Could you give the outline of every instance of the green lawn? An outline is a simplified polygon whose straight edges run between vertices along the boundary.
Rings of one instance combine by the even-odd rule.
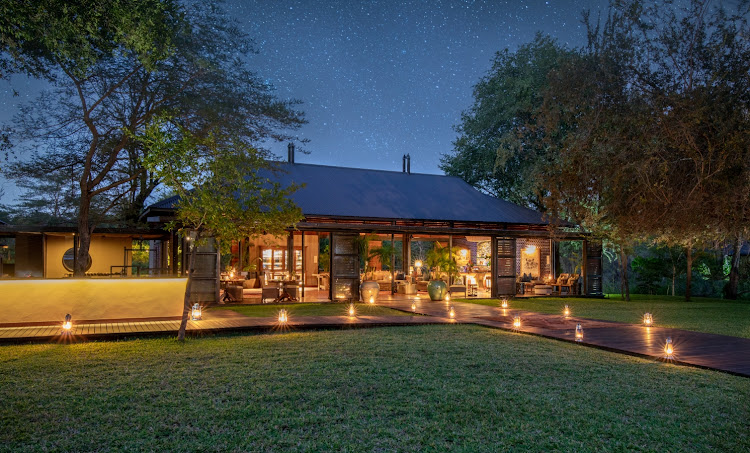
[[[573,316],[630,323],[641,323],[643,313],[651,312],[656,326],[677,328],[695,331],[750,338],[750,302],[695,297],[692,302],[685,302],[684,297],[637,295],[632,295],[630,303],[623,301],[619,295],[611,295],[606,299],[568,298],[549,298],[513,299],[510,303],[513,308],[544,313],[561,313],[565,304],[570,305]],[[499,306],[499,301],[495,299],[460,299],[461,301],[494,306]]]
[[[750,379],[631,357],[542,338],[465,325],[430,326],[192,338],[181,344],[171,339],[148,339],[99,343],[0,346],[0,450],[9,452],[38,451],[522,451],[749,451]]]
[[[214,307],[210,309],[222,309],[231,310],[246,316],[253,317],[275,317],[282,308],[287,310],[291,319],[293,316],[348,316],[349,303],[295,303],[291,304],[273,304],[251,305],[237,305],[221,307]],[[375,305],[357,303],[355,306],[357,314],[365,316],[412,316],[412,314]]]

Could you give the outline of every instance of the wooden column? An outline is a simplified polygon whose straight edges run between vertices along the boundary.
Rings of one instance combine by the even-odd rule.
[[[588,261],[587,251],[588,241],[585,239],[583,239],[582,244],[582,265],[581,272],[583,279],[583,294],[587,296],[589,295],[588,277],[587,266],[587,259]]]
[[[306,268],[305,237],[304,230],[301,233],[301,253],[302,265],[301,274],[302,272],[301,279],[301,296],[300,300],[304,299]]]

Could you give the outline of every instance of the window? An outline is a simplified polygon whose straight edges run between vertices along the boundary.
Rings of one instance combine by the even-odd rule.
[[[62,260],[63,267],[70,272],[74,272],[74,248],[69,248],[64,254]],[[87,271],[91,268],[92,264],[92,259],[89,253],[86,266],[84,270]]]
[[[283,247],[271,247],[267,248],[263,248],[261,254],[264,272],[268,273],[271,279],[283,278],[284,274],[288,273],[287,264],[287,249]],[[300,274],[302,270],[302,253],[300,248],[294,248],[295,268],[295,273]]]

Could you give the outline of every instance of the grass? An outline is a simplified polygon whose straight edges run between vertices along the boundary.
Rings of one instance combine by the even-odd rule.
[[[619,355],[595,349],[474,326],[454,325],[258,335],[230,335],[190,339],[182,344],[170,339],[146,339],[117,342],[4,346],[0,350],[0,451],[447,451],[748,451],[750,447],[750,405],[750,379]]]
[[[222,307],[213,307],[212,310],[217,309],[222,309],[231,310],[246,316],[253,317],[276,317],[281,309],[286,309],[290,317],[299,316],[348,316],[348,312],[349,304],[339,303],[294,303],[292,304],[273,304],[251,305],[237,305]],[[375,305],[357,303],[355,306],[357,314],[363,316],[412,316],[412,314]]]
[[[569,305],[574,316],[596,319],[638,324],[642,322],[642,315],[647,312],[652,313],[656,326],[675,328],[740,337],[750,338],[750,302],[694,297],[692,302],[685,302],[684,297],[639,295],[631,295],[631,302],[626,302],[620,299],[619,295],[612,295],[607,299],[569,298],[550,297],[525,299],[518,298],[511,301],[512,308],[544,313],[561,313],[565,304]],[[499,306],[499,301],[495,299],[461,299],[461,301],[493,306]]]

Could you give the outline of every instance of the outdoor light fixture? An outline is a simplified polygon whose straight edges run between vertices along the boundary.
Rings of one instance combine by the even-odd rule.
[[[288,314],[286,309],[281,309],[279,312],[279,317],[278,315],[279,323],[286,323],[288,320]]]
[[[564,315],[566,318],[570,316],[570,309],[568,305],[565,305],[564,308]]]
[[[67,333],[71,330],[72,326],[72,317],[70,314],[66,314],[62,327],[65,333]]]
[[[416,310],[416,303],[413,302],[411,306],[412,311],[415,312]]]
[[[647,327],[648,327],[652,326],[653,322],[653,319],[651,314],[649,313],[645,313],[643,316],[643,324]]]
[[[519,329],[521,326],[521,318],[519,315],[515,315],[513,321],[513,326],[515,329]]]
[[[374,304],[374,296],[370,296],[369,301],[370,304]]]
[[[350,317],[354,317],[356,313],[354,303],[350,304],[348,309],[348,313]]]
[[[672,359],[674,350],[672,341],[671,337],[667,337],[666,340],[664,348],[665,356],[665,358],[670,359]]]
[[[446,294],[445,299],[446,302],[449,302],[450,300],[450,294],[448,294],[450,293]]]
[[[581,324],[579,322],[576,326],[575,333],[575,341],[578,342],[582,341],[583,339],[583,329]]]
[[[197,320],[201,320],[202,318],[202,311],[201,307],[199,303],[195,303],[192,307],[191,312],[191,320],[195,321]]]
[[[451,319],[455,318],[455,312],[453,306],[450,307],[449,315]]]
[[[501,306],[503,309],[507,309],[509,305],[508,299],[507,297],[503,297],[501,302]]]

